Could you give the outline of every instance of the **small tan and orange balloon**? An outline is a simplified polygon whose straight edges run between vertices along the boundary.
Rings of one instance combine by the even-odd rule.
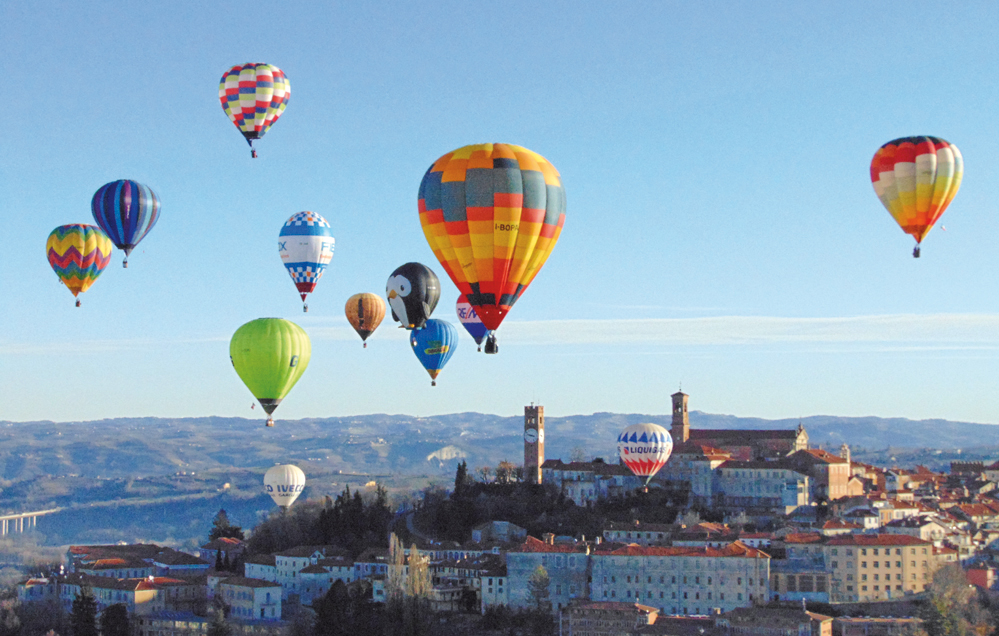
[[[382,321],[386,311],[385,304],[380,296],[372,293],[359,293],[350,297],[346,303],[345,312],[347,318],[351,325],[362,339],[366,348],[366,339],[372,334]]]

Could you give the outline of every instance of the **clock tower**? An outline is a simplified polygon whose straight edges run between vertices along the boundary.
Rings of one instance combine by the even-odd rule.
[[[525,408],[524,447],[524,481],[531,484],[542,484],[541,467],[544,462],[544,407],[531,405]]]

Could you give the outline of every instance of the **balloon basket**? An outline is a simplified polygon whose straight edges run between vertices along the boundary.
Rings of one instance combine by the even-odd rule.
[[[128,268],[128,262],[126,258],[123,262],[123,268]]]
[[[274,420],[272,419],[268,419],[265,425],[267,427],[274,427],[275,425]]]
[[[431,386],[434,387],[436,386],[436,381],[434,380],[432,380]]]
[[[367,348],[367,344],[365,341],[363,344],[363,348]]]
[[[308,306],[309,305],[305,304],[303,306],[303,313],[307,313],[308,311]]]
[[[75,303],[76,308],[81,306],[81,300],[79,299],[77,299]]]
[[[920,258],[921,251],[920,246],[916,245],[918,246],[914,247],[912,255],[913,255],[913,258]]]

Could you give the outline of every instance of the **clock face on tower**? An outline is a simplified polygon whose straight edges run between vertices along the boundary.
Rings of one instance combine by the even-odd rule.
[[[530,428],[525,431],[524,435],[524,439],[526,443],[533,444],[539,442],[539,431],[534,428]]]

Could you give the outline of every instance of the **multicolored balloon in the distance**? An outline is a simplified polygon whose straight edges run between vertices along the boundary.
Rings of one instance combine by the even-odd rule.
[[[46,246],[48,262],[60,279],[75,297],[88,290],[109,263],[113,248],[111,240],[97,226],[77,224],[70,224],[57,227],[49,235]],[[76,299],[76,307],[81,306],[80,298]]]
[[[303,311],[308,311],[308,306],[305,302],[307,294],[313,292],[326,267],[332,260],[334,249],[334,240],[330,224],[319,214],[309,211],[302,211],[289,218],[280,231],[278,244],[279,254],[303,301]]]
[[[362,339],[364,348],[366,348],[366,340],[375,330],[379,326],[385,315],[385,304],[381,297],[372,293],[358,293],[350,297],[346,302],[345,313],[348,321]]]
[[[434,310],[440,298],[440,285],[438,277],[430,268],[420,263],[411,262],[398,267],[390,276],[386,285],[386,292],[393,319],[407,329],[420,329]]]
[[[626,427],[618,437],[618,450],[621,460],[636,476],[644,477],[646,486],[654,475],[663,467],[672,453],[673,443],[670,433],[664,428],[658,425],[650,423],[641,423]]]
[[[921,242],[952,201],[960,186],[964,172],[963,158],[957,147],[938,137],[919,136],[896,139],[885,144],[876,152],[870,166],[871,179],[876,193],[882,203],[905,233],[912,235],[917,244],[913,251],[913,256],[919,258]]]
[[[481,345],[488,334],[488,330],[479,318],[473,307],[468,302],[466,297],[462,294],[458,298],[456,306],[456,312],[460,322],[479,346],[477,351],[481,351]]]
[[[287,320],[275,318],[260,318],[242,325],[234,334],[230,343],[230,358],[236,372],[266,412],[270,416],[294,386],[307,368],[311,355],[311,342],[305,331],[297,325]],[[269,418],[266,425],[274,427],[274,420]]]
[[[264,477],[265,490],[271,497],[277,505],[284,509],[290,507],[302,492],[306,483],[306,477],[303,471],[297,466],[290,464],[286,465],[276,465],[267,470]]]
[[[118,249],[122,249],[125,253],[123,267],[128,267],[128,257],[134,248],[154,226],[158,220],[161,207],[160,199],[149,187],[132,180],[118,180],[106,184],[96,191],[92,199],[91,206],[93,218]]]
[[[419,217],[426,238],[434,253],[461,293],[465,295],[487,329],[495,331],[545,263],[559,237],[565,220],[566,198],[558,171],[544,157],[523,147],[505,144],[478,144],[463,147],[446,154],[433,163],[424,176],[419,191]],[[485,352],[496,352],[495,335],[490,334]]]
[[[411,345],[415,354],[432,379],[432,386],[436,386],[436,378],[456,350],[459,338],[457,329],[446,321],[435,319],[428,319],[423,327],[411,331]]]
[[[219,98],[225,113],[242,134],[251,148],[251,157],[256,158],[257,154],[252,141],[262,138],[285,110],[290,96],[290,82],[281,69],[269,64],[259,63],[249,63],[233,66],[222,76],[219,87]]]

